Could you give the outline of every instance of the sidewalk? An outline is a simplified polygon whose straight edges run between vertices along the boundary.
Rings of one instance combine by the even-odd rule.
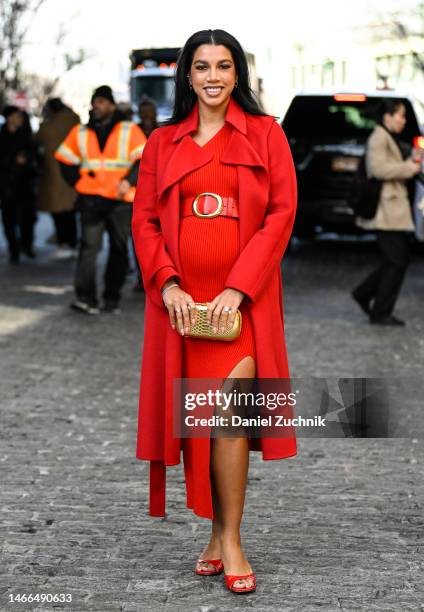
[[[1,610],[46,610],[152,612],[306,611],[424,611],[423,562],[423,439],[299,439],[299,456],[287,460],[263,462],[257,453],[252,453],[243,533],[246,552],[259,581],[255,594],[238,596],[226,591],[222,577],[203,578],[193,575],[195,560],[208,539],[209,521],[197,517],[186,509],[182,465],[168,468],[166,519],[148,517],[148,463],[135,460],[138,389],[144,298],[132,292],[129,278],[121,316],[86,317],[71,311],[73,261],[48,261],[48,249],[41,246],[38,260],[11,267],[0,258],[0,318],[2,450],[0,454],[3,547],[0,572]],[[290,258],[285,266],[286,331],[291,369],[297,375],[334,376],[415,374],[422,369],[423,348],[421,263],[413,267],[401,304],[407,312],[409,324],[402,336],[396,331],[370,330],[346,296],[353,270],[350,258],[339,268],[333,258],[305,258]],[[72,594],[72,603],[52,604],[8,603],[10,594]],[[422,402],[413,409],[422,421]]]

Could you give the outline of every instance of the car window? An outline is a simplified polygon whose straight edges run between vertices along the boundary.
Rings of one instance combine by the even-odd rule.
[[[288,138],[298,140],[306,139],[310,142],[322,143],[349,142],[364,143],[377,122],[378,110],[382,98],[370,97],[363,102],[352,101],[336,101],[333,96],[297,96],[293,100],[287,112],[282,124]],[[402,135],[405,140],[411,141],[413,137],[420,134],[414,112],[409,101],[401,99],[406,108],[407,125]]]
[[[334,116],[330,120],[330,126],[333,120],[337,125],[337,119],[341,123],[343,127],[348,133],[363,132],[368,133],[376,126],[376,120],[370,116],[370,109],[362,106],[354,106],[351,104],[330,104],[328,108],[329,113]]]

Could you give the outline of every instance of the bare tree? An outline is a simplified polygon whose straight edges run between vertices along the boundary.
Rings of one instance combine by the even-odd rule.
[[[389,40],[404,43],[401,51],[377,58],[375,63],[376,77],[380,89],[392,89],[397,87],[399,80],[408,81],[411,87],[417,73],[424,73],[424,54],[421,50],[424,39],[424,0],[418,0],[414,2],[409,0],[409,2],[399,3],[400,8],[394,11],[375,12],[373,20],[362,30],[366,31],[367,41],[377,43]],[[420,95],[421,88],[418,88],[415,97],[415,102],[419,104],[424,113],[424,101]],[[404,74],[407,69],[407,76]]]
[[[378,15],[374,21],[367,27],[371,33],[371,39],[375,42],[380,42],[386,40],[393,40],[402,41],[407,44],[408,51],[402,53],[404,64],[406,57],[410,59],[413,66],[420,72],[424,72],[424,53],[413,48],[417,40],[420,41],[424,40],[424,2],[420,0],[413,5],[410,5],[404,8]],[[387,82],[389,75],[378,73],[378,77]],[[401,64],[398,69],[402,69]]]
[[[424,2],[420,1],[412,12],[406,14],[398,13],[393,15],[392,31],[395,37],[399,39],[407,42],[414,38],[424,39]],[[424,72],[424,54],[411,49],[410,53],[415,65],[420,71]]]
[[[63,24],[59,25],[52,54],[52,65],[48,77],[35,74],[24,74],[22,68],[22,52],[24,45],[28,43],[28,35],[33,19],[46,0],[0,0],[0,108],[12,93],[24,89],[29,89],[31,93],[31,98],[36,100],[37,110],[43,105],[47,97],[53,93],[62,75],[87,60],[88,55],[83,49],[79,49],[72,53],[63,51],[65,41],[68,35],[68,31]]]
[[[33,103],[35,102],[34,111],[39,114],[48,97],[53,95],[59,83],[62,76],[87,60],[93,55],[81,48],[71,53],[63,50],[65,46],[69,31],[63,24],[60,24],[55,39],[51,55],[52,59],[48,70],[49,76],[32,73],[25,74],[25,82],[30,92]]]
[[[20,88],[22,82],[21,55],[22,48],[29,28],[32,20],[44,2],[46,0],[0,0],[0,104],[4,103],[10,91],[15,91]]]

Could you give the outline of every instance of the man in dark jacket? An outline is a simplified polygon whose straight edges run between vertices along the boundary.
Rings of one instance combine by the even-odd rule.
[[[9,106],[4,109],[3,114],[6,120],[0,131],[0,196],[3,225],[9,248],[9,255],[11,263],[18,263],[21,252],[31,258],[35,257],[33,250],[33,229],[36,221],[35,200],[35,186],[38,172],[36,150],[28,115],[15,106]]]

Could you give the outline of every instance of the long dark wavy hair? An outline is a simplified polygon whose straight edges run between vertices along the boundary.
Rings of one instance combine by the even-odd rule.
[[[267,115],[261,107],[255,95],[250,86],[249,70],[245,54],[238,40],[227,32],[221,29],[197,31],[188,39],[179,54],[177,61],[177,68],[175,76],[175,96],[173,113],[171,117],[164,125],[170,125],[180,122],[189,115],[197,99],[197,95],[189,86],[187,75],[190,71],[194,53],[199,46],[204,44],[223,45],[230,51],[234,62],[238,81],[238,86],[232,90],[232,96],[245,112],[255,115]]]

